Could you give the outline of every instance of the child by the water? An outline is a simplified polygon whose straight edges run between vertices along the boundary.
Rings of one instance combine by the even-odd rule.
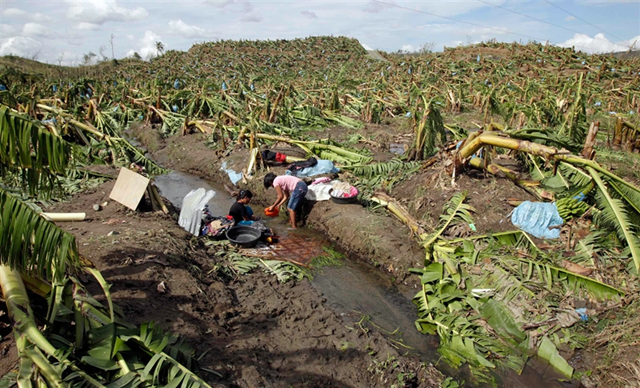
[[[308,189],[307,185],[300,179],[294,176],[286,175],[277,176],[273,173],[268,173],[264,178],[264,188],[275,187],[277,194],[277,198],[275,203],[266,210],[271,211],[278,207],[288,200],[289,217],[292,228],[296,229],[296,213],[299,209],[302,198],[304,198],[307,193]]]
[[[251,225],[253,221],[258,219],[253,213],[251,207],[247,206],[250,202],[254,194],[249,190],[241,190],[238,194],[235,203],[231,207],[229,211],[229,215],[233,217],[234,221],[234,225],[240,224]]]

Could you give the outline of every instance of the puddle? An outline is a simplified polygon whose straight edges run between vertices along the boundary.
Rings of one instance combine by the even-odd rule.
[[[390,278],[369,264],[346,258],[339,267],[325,267],[318,271],[311,282],[314,288],[327,299],[327,305],[340,315],[350,317],[347,321],[352,322],[368,316],[363,322],[368,327],[374,326],[395,344],[401,354],[416,355],[421,361],[434,363],[446,375],[462,380],[470,380],[464,369],[454,369],[439,363],[438,337],[424,335],[417,331],[414,324],[416,313],[412,300],[416,292],[406,287],[400,288],[392,283]],[[208,204],[213,215],[226,215],[234,200],[230,197],[225,189],[213,183],[186,173],[172,172],[166,175],[156,176],[155,181],[162,194],[176,206],[180,208],[184,196],[190,191],[201,187],[207,190],[213,190],[217,193]],[[499,373],[500,387],[548,388],[555,387],[578,387],[580,383],[575,381],[564,383],[558,381],[560,375],[549,365],[536,359],[529,359],[521,376],[510,370]],[[263,217],[268,227],[273,228],[283,241],[289,239],[300,245],[305,238],[328,246],[333,245],[322,234],[307,228],[288,230],[286,220],[282,217]],[[252,204],[255,214],[261,214],[263,209]]]
[[[390,148],[389,152],[399,155],[404,155],[405,153],[405,144],[397,143],[391,143],[389,144]]]
[[[176,208],[181,208],[183,199],[191,190],[202,188],[206,190],[213,190],[215,194],[212,199],[208,202],[209,208],[213,215],[226,215],[234,201],[222,187],[222,192],[218,187],[213,187],[211,183],[205,180],[192,175],[174,171],[167,174],[155,176],[154,181],[162,196],[166,197]]]

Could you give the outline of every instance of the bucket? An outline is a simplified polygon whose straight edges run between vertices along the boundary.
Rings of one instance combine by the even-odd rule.
[[[267,208],[264,209],[264,213],[266,216],[273,217],[277,217],[279,214],[279,208],[275,208],[271,211],[267,210],[269,209]]]

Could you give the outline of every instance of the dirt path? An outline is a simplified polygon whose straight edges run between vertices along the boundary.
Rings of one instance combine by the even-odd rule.
[[[380,334],[374,331],[364,332],[346,316],[344,321],[325,305],[325,301],[306,279],[296,283],[281,284],[272,276],[258,271],[235,280],[216,276],[216,249],[204,246],[181,229],[173,217],[160,214],[133,212],[107,198],[114,182],[108,182],[95,190],[75,197],[69,202],[56,204],[46,210],[54,212],[87,212],[87,221],[75,223],[60,223],[61,227],[77,236],[80,252],[93,262],[112,286],[112,298],[123,310],[127,318],[136,323],[155,320],[164,328],[186,337],[199,354],[207,352],[200,365],[221,374],[222,378],[203,372],[208,381],[228,386],[251,387],[263,386],[282,387],[296,386],[357,387],[387,386],[398,382],[398,375],[402,373],[408,386],[423,387],[439,386],[442,376],[432,367],[421,364],[418,360],[404,357]],[[96,296],[100,295],[99,284],[87,277],[82,279]],[[110,202],[102,211],[93,211],[92,204]],[[157,285],[163,281],[167,289],[165,293],[158,292]]]

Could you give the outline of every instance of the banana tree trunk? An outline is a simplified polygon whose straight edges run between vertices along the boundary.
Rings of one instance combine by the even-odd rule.
[[[419,224],[415,218],[409,214],[408,210],[403,207],[393,198],[381,192],[377,192],[375,196],[371,198],[371,201],[375,202],[385,207],[392,213],[397,217],[411,229],[413,233],[423,238],[426,236],[426,232]]]
[[[624,122],[622,118],[621,117],[617,117],[615,126],[614,130],[613,141],[613,146],[616,150],[617,149],[619,148],[622,142],[624,127],[623,122]]]
[[[21,371],[18,381],[19,388],[31,387],[31,378],[33,365],[37,366],[39,372],[51,386],[64,386],[61,376],[52,366],[45,356],[53,356],[56,349],[51,344],[40,332],[34,318],[25,287],[19,272],[5,265],[0,265],[0,285],[10,318],[13,324],[13,330],[20,357],[20,363]]]
[[[632,184],[614,174],[594,161],[570,154],[568,151],[563,151],[556,148],[521,140],[514,139],[507,137],[485,132],[474,137],[470,136],[460,148],[454,157],[454,169],[455,177],[459,175],[466,159],[475,153],[483,146],[488,145],[500,147],[514,150],[540,156],[557,162],[561,162],[587,169],[590,168],[596,171],[614,181],[640,194],[640,189]]]
[[[590,127],[587,135],[583,149],[581,153],[581,156],[587,159],[593,160],[595,157],[595,153],[594,148],[596,141],[597,134],[599,130],[600,122],[593,122]]]
[[[540,181],[532,180],[526,180],[520,179],[518,173],[505,167],[490,163],[485,165],[484,159],[475,157],[469,161],[469,166],[479,169],[483,169],[493,175],[500,177],[505,177],[507,178],[536,198],[541,199],[541,195],[532,188],[540,186]]]
[[[0,265],[0,283],[7,308],[13,324],[13,328],[16,339],[24,336],[39,347],[43,351],[49,355],[53,355],[56,349],[47,341],[39,330],[33,318],[33,313],[30,306],[27,292],[19,272],[5,265]]]

